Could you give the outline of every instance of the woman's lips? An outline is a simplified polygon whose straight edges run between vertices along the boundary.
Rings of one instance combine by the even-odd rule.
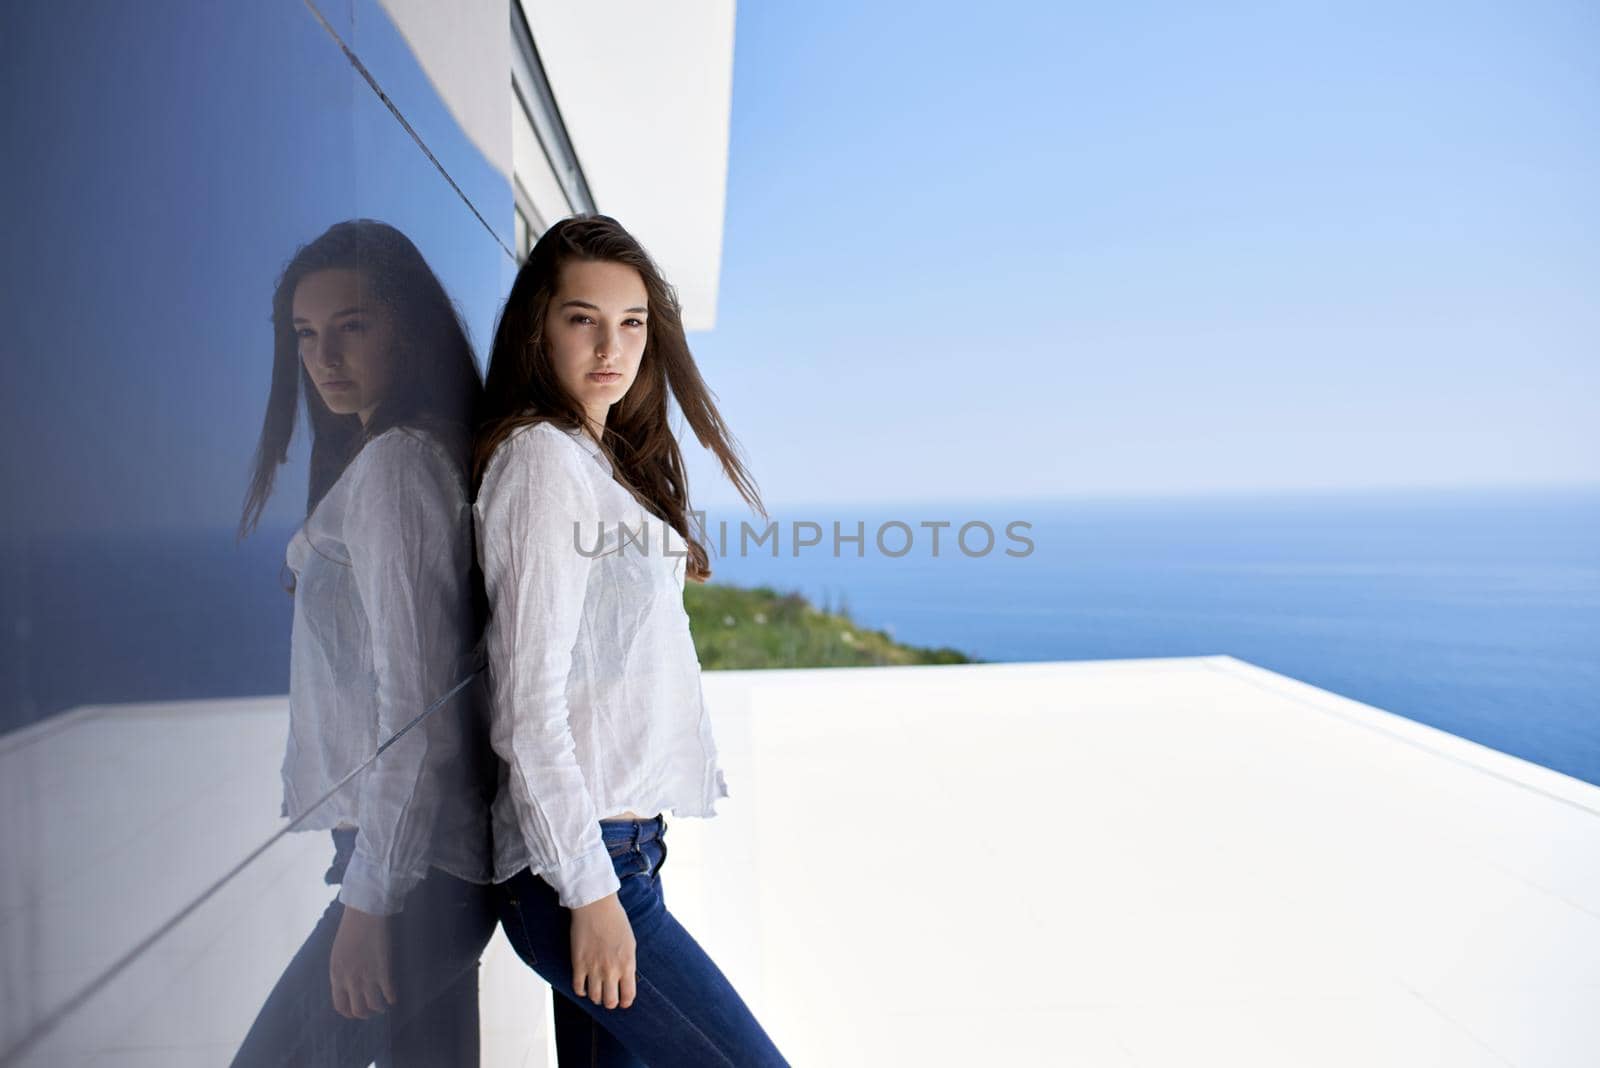
[[[322,389],[335,390],[345,390],[353,387],[354,383],[350,380],[335,380],[322,383]]]
[[[587,377],[593,381],[604,383],[613,382],[619,380],[622,376],[620,372],[590,372]]]

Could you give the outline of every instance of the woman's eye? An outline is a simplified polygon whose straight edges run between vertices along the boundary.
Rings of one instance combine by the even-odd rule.
[[[346,332],[361,332],[364,328],[364,323],[357,321],[348,321],[341,326]]]
[[[577,314],[572,317],[570,321],[575,324],[586,324],[594,322],[592,317],[581,314]],[[624,325],[637,326],[643,326],[645,322],[636,318],[631,318],[624,321]]]
[[[314,331],[307,327],[302,327],[295,330],[295,335],[300,338],[305,339],[314,336]]]

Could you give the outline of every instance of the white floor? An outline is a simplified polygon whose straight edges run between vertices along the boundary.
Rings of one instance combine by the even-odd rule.
[[[721,675],[712,700],[749,731],[730,761],[728,815],[751,850],[747,942],[727,929],[733,903],[722,895],[688,922],[723,947],[773,1035],[796,1064],[1366,1065],[1600,1065],[1600,789],[1227,658]]]
[[[795,1065],[1419,1066],[1600,1065],[1600,789],[1225,657],[1200,659],[707,674],[730,795],[713,821],[668,820],[667,904],[719,962]],[[1,745],[8,858],[97,873],[107,857],[193,857],[192,828],[202,815],[271,834],[283,724],[281,700],[167,707],[168,716],[89,715],[27,745]],[[286,839],[56,1032],[28,1064],[222,1064],[282,961],[325,905],[326,835]],[[126,945],[221,870],[226,847],[208,842],[211,867],[142,863],[138,919],[82,932],[94,898],[77,880],[5,876],[6,1036]],[[548,994],[496,939],[484,969],[485,1065],[546,1065]],[[116,778],[125,824],[76,858],[49,847],[83,811],[66,800],[104,787],[88,770]],[[159,755],[177,752],[214,773],[179,772]]]

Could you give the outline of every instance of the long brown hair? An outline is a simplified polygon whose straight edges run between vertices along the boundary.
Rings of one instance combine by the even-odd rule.
[[[286,462],[302,395],[313,433],[306,512],[308,516],[366,441],[397,425],[414,426],[432,431],[466,469],[471,431],[479,420],[483,389],[470,341],[454,304],[416,246],[397,228],[368,218],[339,222],[298,250],[280,274],[272,300],[274,355],[271,387],[238,533],[241,540],[255,527],[271,493],[278,468]],[[374,298],[388,309],[395,320],[397,347],[391,387],[364,427],[356,414],[337,415],[324,403],[301,359],[292,316],[294,293],[301,280],[317,270],[343,268],[358,270]]]
[[[545,311],[558,290],[562,264],[574,261],[616,262],[636,269],[648,293],[647,338],[634,384],[608,414],[600,441],[618,482],[682,536],[688,551],[686,578],[703,583],[711,574],[706,549],[690,529],[687,479],[680,449],[667,420],[669,391],[701,445],[715,454],[738,493],[764,519],[766,514],[753,481],[737,454],[737,446],[697,368],[685,336],[678,297],[642,245],[611,216],[581,213],[556,222],[538,240],[518,272],[497,325],[486,379],[483,420],[474,444],[472,483],[474,496],[495,450],[518,428],[546,420],[572,431],[585,426],[584,409],[559,383],[544,343]]]

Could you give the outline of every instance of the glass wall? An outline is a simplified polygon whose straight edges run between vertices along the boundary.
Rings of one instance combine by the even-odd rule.
[[[8,228],[3,273],[5,514],[0,571],[0,808],[1,1063],[222,1065],[241,1050],[265,1063],[295,1039],[274,1029],[297,997],[327,998],[328,973],[295,975],[290,963],[338,892],[382,915],[420,842],[471,815],[465,792],[484,788],[471,630],[470,536],[458,428],[515,268],[512,185],[464,135],[383,8],[370,0],[274,0],[264,4],[8,5],[0,16]]]

